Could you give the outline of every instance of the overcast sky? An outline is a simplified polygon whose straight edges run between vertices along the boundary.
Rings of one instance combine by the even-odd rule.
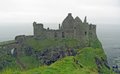
[[[42,23],[61,23],[65,17],[66,17],[68,13],[72,13],[73,17],[78,16],[83,20],[84,16],[87,16],[90,23],[101,24],[120,24],[120,0],[0,0],[0,23],[32,23],[34,21]],[[0,25],[4,25],[2,24],[0,24]]]

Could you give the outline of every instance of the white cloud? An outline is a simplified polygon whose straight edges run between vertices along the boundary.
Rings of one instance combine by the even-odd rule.
[[[107,23],[114,23],[113,21],[109,21],[110,20],[114,20],[119,23],[118,20],[119,18],[120,20],[120,14],[119,16],[120,10],[120,6],[119,6],[120,1],[118,0],[0,0],[0,22],[33,22],[34,20],[40,22],[50,22],[57,23],[62,21],[66,16],[68,12],[72,12],[74,16],[79,16],[83,19],[86,15],[88,16],[88,20],[90,20],[90,22],[99,23],[106,23],[107,19],[109,22]]]

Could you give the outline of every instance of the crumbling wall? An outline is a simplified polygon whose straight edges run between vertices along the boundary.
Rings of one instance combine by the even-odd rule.
[[[82,20],[78,17],[74,18],[76,19],[73,18],[71,13],[67,14],[69,15],[63,20],[61,27],[59,24],[59,28],[58,30],[48,29],[50,28],[46,29],[43,27],[43,24],[40,24],[35,22],[33,23],[34,29],[34,37],[38,39],[42,39],[45,38],[43,39],[49,38],[47,39],[54,38],[52,39],[60,38],[58,39],[65,38],[72,38],[76,39],[80,41],[81,45],[82,46],[84,47],[89,45],[89,40],[90,42],[89,38],[91,37],[92,38],[97,38],[96,35],[96,25],[88,24],[87,19],[87,18],[86,16],[83,23]]]

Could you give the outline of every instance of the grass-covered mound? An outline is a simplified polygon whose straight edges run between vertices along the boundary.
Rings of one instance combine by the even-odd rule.
[[[73,48],[78,53],[74,56],[68,56],[66,55],[63,59],[63,57],[58,59],[55,62],[48,66],[49,65],[40,64],[40,61],[42,60],[37,60],[35,56],[35,52],[34,54],[29,56],[25,54],[23,54],[17,57],[21,63],[22,63],[27,67],[24,69],[20,69],[18,64],[15,62],[18,60],[16,59],[14,64],[16,65],[17,64],[18,68],[17,67],[13,65],[13,68],[7,67],[9,68],[4,69],[1,74],[100,74],[98,73],[105,74],[114,74],[111,69],[107,66],[106,57],[106,56],[102,48],[102,46],[98,39],[96,38],[90,38],[89,44],[88,47],[81,48],[79,44],[81,42],[75,39],[47,39],[39,40],[32,38],[28,38],[30,39],[26,39],[24,42],[25,45],[23,46],[29,46],[33,48],[32,50],[37,52],[42,51],[43,53],[46,52],[43,57],[46,57],[48,61],[49,60],[53,59],[48,57],[51,57],[51,54],[58,53],[62,49],[56,50],[58,51],[54,50],[53,51],[54,47],[63,47],[65,48],[61,48],[65,51],[68,49],[66,47],[71,48]],[[47,48],[51,48],[52,46],[52,50],[50,50]],[[23,47],[22,52],[25,50]],[[43,50],[45,50],[46,48],[47,50],[47,52]],[[50,54],[46,54],[49,53],[51,53]]]
[[[79,49],[78,54],[75,56],[67,56],[64,58],[60,59],[54,63],[49,66],[40,66],[40,67],[25,71],[21,71],[17,70],[15,71],[10,69],[4,70],[2,74],[98,74],[98,69],[94,58],[96,57],[98,58],[102,57],[105,58],[105,54],[104,54],[103,50],[99,49],[89,48],[85,48],[83,49]],[[103,74],[114,74],[113,72],[104,66],[103,65],[102,70]]]

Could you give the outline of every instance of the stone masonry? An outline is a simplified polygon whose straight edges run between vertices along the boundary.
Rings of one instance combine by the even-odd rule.
[[[94,38],[98,38],[96,36],[96,25],[90,24],[88,24],[87,19],[87,18],[86,16],[83,22],[82,21],[78,16],[74,19],[75,18],[73,18],[71,13],[68,13],[68,15],[63,21],[61,25],[59,23],[59,28],[58,30],[48,29],[50,28],[46,29],[45,29],[43,24],[41,23],[39,23],[33,22],[34,32],[34,37],[38,39],[55,39],[59,38],[57,39],[67,38],[71,38],[79,40],[81,44],[85,45],[89,44],[88,41],[89,43],[89,39],[90,37]]]

